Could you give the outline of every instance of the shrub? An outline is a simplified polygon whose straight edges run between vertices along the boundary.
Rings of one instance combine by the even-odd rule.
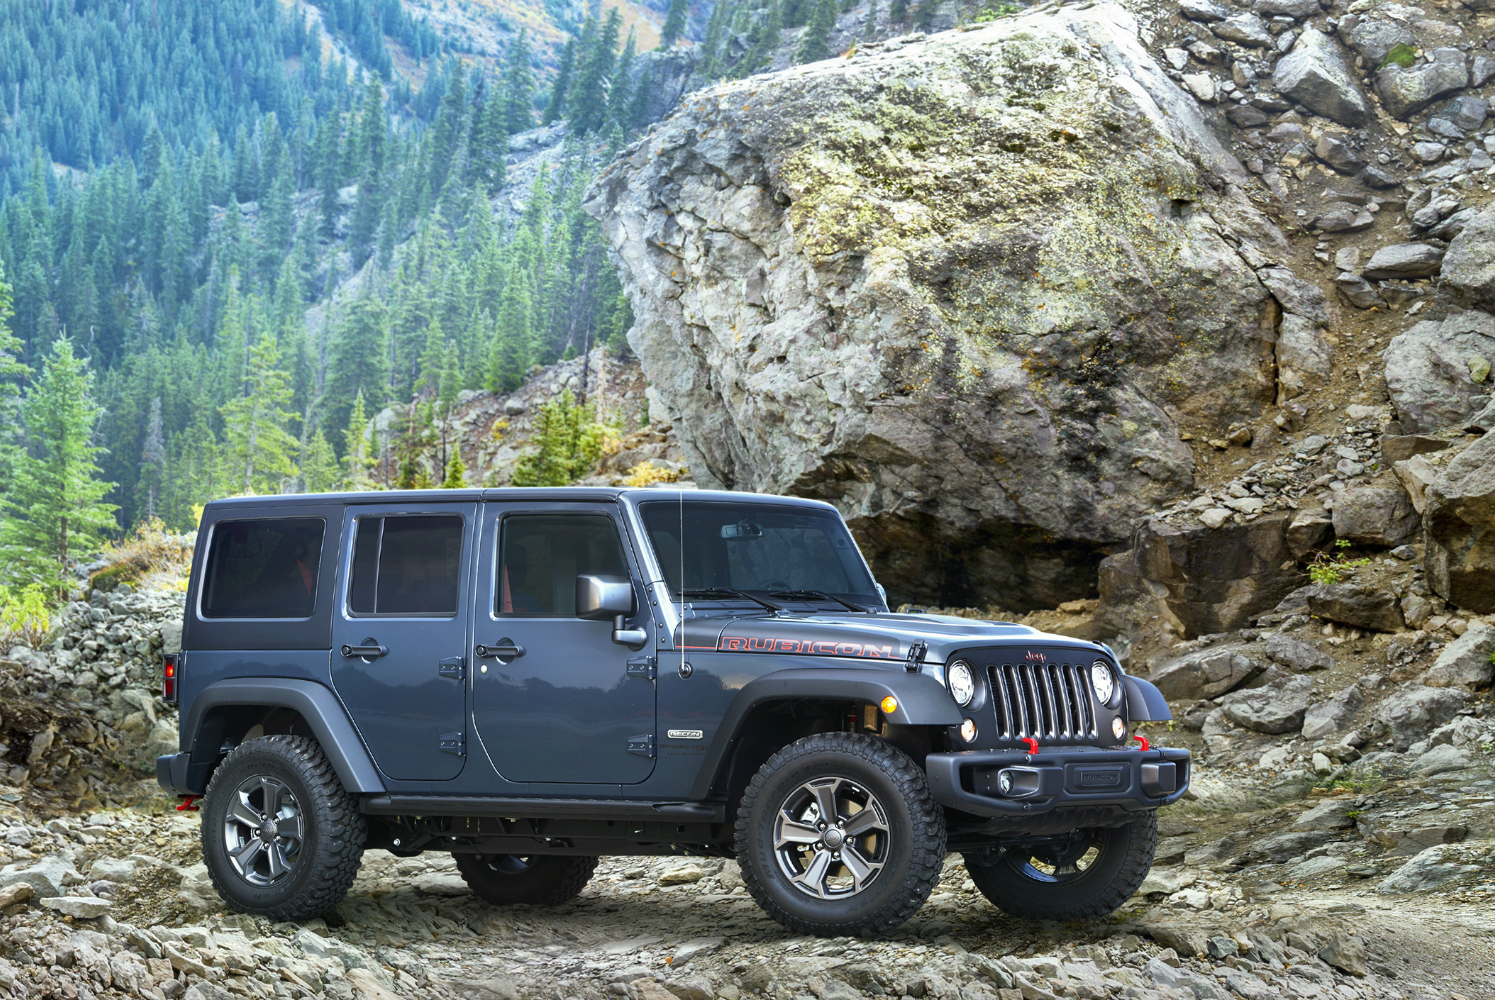
[[[18,642],[35,649],[41,645],[51,626],[51,610],[47,599],[48,589],[40,584],[32,584],[18,590],[0,587],[0,632],[6,649]]]
[[[1389,50],[1381,65],[1381,68],[1392,65],[1396,65],[1404,69],[1410,69],[1416,62],[1416,51],[1413,47],[1403,43],[1395,46]]]
[[[652,461],[640,463],[630,468],[623,481],[625,486],[634,487],[643,487],[658,483],[668,483],[680,481],[684,475],[683,470],[673,469],[664,466],[656,465]]]
[[[1341,550],[1332,556],[1319,550],[1308,566],[1309,577],[1314,583],[1330,585],[1342,581],[1345,571],[1368,564],[1370,560],[1366,558],[1351,561]],[[1340,539],[1334,543],[1334,547],[1339,550],[1347,549],[1351,544],[1346,540]]]

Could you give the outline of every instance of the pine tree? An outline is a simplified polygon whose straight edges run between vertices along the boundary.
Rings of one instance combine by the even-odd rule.
[[[468,148],[469,179],[478,184],[484,193],[492,194],[501,189],[506,180],[506,161],[509,150],[509,132],[507,97],[506,93],[498,93],[491,96],[480,109],[474,111],[474,123]]]
[[[375,408],[382,406],[387,394],[391,371],[388,306],[376,298],[365,295],[349,303],[332,341],[328,364],[324,397],[329,401],[327,414],[330,427],[346,426],[351,400],[358,396]]]
[[[730,9],[733,5],[725,0],[717,0],[713,7],[711,16],[708,21],[705,37],[702,46],[703,55],[701,65],[702,76],[709,81],[715,79],[719,70],[723,55],[722,48],[729,25]]]
[[[763,19],[757,26],[753,43],[737,67],[733,75],[739,77],[752,73],[769,60],[780,45],[783,23],[779,0],[770,0],[767,12]]]
[[[665,21],[661,31],[659,49],[665,49],[671,48],[684,31],[686,26],[686,0],[670,0]]]
[[[568,102],[573,106],[569,120],[574,133],[581,135],[600,130],[603,125],[608,105],[607,92],[615,65],[621,25],[621,15],[617,7],[610,9],[602,26],[590,47],[578,46],[582,54],[582,60]]]
[[[532,439],[536,446],[525,452],[517,462],[512,478],[514,486],[565,486],[590,473],[600,455],[605,429],[592,421],[587,407],[576,404],[571,391],[567,388],[559,399],[542,405],[536,419]]]
[[[346,489],[354,491],[373,489],[372,471],[377,461],[370,443],[370,421],[366,414],[364,395],[360,390],[353,404],[345,436],[345,445],[343,458],[344,476],[343,482]]]
[[[893,24],[900,24],[907,20],[908,14],[908,0],[890,0],[888,14],[889,22]]]
[[[543,116],[543,123],[549,125],[563,118],[567,108],[567,95],[570,88],[576,57],[576,45],[574,39],[568,39],[559,58],[556,73],[552,83],[551,96]]]
[[[319,233],[326,242],[333,242],[343,211],[340,196],[342,175],[340,142],[335,119],[324,119],[318,130],[317,143],[318,172],[320,189],[319,208]]]
[[[466,484],[465,479],[465,468],[458,450],[454,449],[447,466],[442,488],[453,489],[464,488]]]
[[[19,359],[23,351],[23,343],[12,334],[9,323],[12,316],[11,293],[5,278],[3,262],[0,262],[0,497],[8,494],[16,461],[21,423],[21,384],[32,373]]]
[[[17,456],[12,485],[2,506],[9,515],[0,527],[0,552],[4,552],[4,572],[18,585],[38,582],[61,594],[72,556],[95,550],[105,533],[117,529],[113,514],[117,507],[102,500],[115,484],[102,481],[97,461],[104,448],[93,443],[94,430],[102,409],[92,397],[93,380],[83,359],[75,357],[70,339],[58,338],[43,363],[43,371],[22,406],[29,447]]]
[[[296,474],[294,460],[298,443],[285,427],[296,414],[286,409],[292,396],[287,374],[279,367],[280,358],[274,337],[262,337],[249,350],[249,363],[244,377],[243,394],[219,407],[224,421],[227,456],[234,470],[238,487],[245,495],[280,492],[284,482]]]
[[[795,63],[800,64],[818,61],[827,58],[831,55],[828,45],[828,35],[836,25],[837,5],[836,0],[815,0],[812,17],[801,35],[795,54]]]
[[[631,98],[632,94],[630,83],[636,54],[637,41],[636,30],[630,27],[622,55],[618,59],[609,89],[608,97],[607,120],[620,128],[630,125]]]
[[[534,99],[535,79],[531,63],[532,56],[525,29],[521,29],[507,55],[503,76],[504,113],[508,134],[516,134],[534,128]]]
[[[137,490],[140,494],[141,521],[149,521],[158,517],[161,488],[166,476],[166,454],[162,420],[161,397],[157,396],[152,398],[145,440],[141,455],[141,471]]]
[[[303,448],[300,468],[304,491],[308,493],[323,493],[336,489],[340,478],[337,460],[332,448],[319,428],[310,437]]]
[[[529,346],[533,337],[530,297],[523,274],[511,275],[503,296],[487,360],[486,388],[495,392],[512,392],[520,386],[529,364]]]

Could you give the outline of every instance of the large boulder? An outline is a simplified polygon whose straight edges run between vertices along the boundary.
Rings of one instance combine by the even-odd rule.
[[[1326,700],[1312,705],[1306,711],[1301,732],[1304,738],[1314,740],[1347,730],[1351,727],[1355,714],[1365,705],[1363,692],[1358,684],[1351,684]]]
[[[1335,500],[1332,516],[1335,537],[1357,544],[1392,548],[1413,540],[1420,529],[1420,519],[1406,492],[1398,487],[1362,487],[1343,491]]]
[[[1404,628],[1404,620],[1395,594],[1382,588],[1349,581],[1330,584],[1316,584],[1306,596],[1310,612],[1317,617],[1353,627],[1382,632],[1396,632]]]
[[[1233,646],[1219,646],[1196,651],[1154,666],[1149,679],[1169,701],[1195,701],[1218,696],[1234,689],[1260,673],[1263,666],[1246,654],[1251,647]]]
[[[1471,376],[1471,358],[1495,359],[1495,316],[1479,310],[1452,310],[1443,320],[1423,320],[1392,339],[1383,355],[1387,388],[1403,430],[1409,433],[1433,433],[1451,428],[1461,429],[1487,404],[1490,385],[1476,383]]]
[[[700,91],[601,172],[586,201],[610,242],[636,321],[628,336],[650,381],[670,408],[691,473],[701,485],[826,498],[842,509],[894,601],[1042,606],[1087,594],[1103,552],[1123,541],[1137,518],[1191,489],[1194,460],[1178,426],[1225,428],[1254,418],[1274,400],[1276,327],[1283,311],[1255,270],[1287,255],[1283,237],[1249,200],[1250,176],[1213,135],[1195,100],[1182,92],[1138,42],[1136,21],[1118,4],[1106,2],[1037,11],[895,47],[863,46],[853,59],[835,59]]]
[[[1481,614],[1495,612],[1495,433],[1487,433],[1452,460],[1424,494],[1424,522],[1427,540],[1425,564],[1429,585],[1446,600],[1461,608]]]
[[[1236,692],[1226,698],[1223,707],[1225,716],[1236,724],[1255,731],[1270,734],[1281,734],[1299,729],[1303,724],[1314,682],[1305,675],[1296,675],[1259,688]]]
[[[1376,280],[1385,279],[1402,279],[1428,277],[1439,273],[1445,254],[1444,250],[1425,243],[1394,244],[1379,248],[1371,257],[1362,273],[1363,278]]]
[[[1343,51],[1334,39],[1314,28],[1306,28],[1288,55],[1277,61],[1272,80],[1274,90],[1319,114],[1345,125],[1359,126],[1371,117],[1369,102],[1345,62]]]
[[[1377,719],[1389,726],[1394,746],[1399,751],[1405,751],[1411,744],[1454,717],[1467,701],[1467,695],[1458,689],[1410,686],[1402,689],[1383,701],[1377,713]]]
[[[1268,514],[1246,523],[1228,522],[1216,529],[1200,524],[1176,526],[1152,517],[1144,520],[1133,535],[1131,549],[1104,560],[1100,575],[1101,604],[1096,617],[1121,622],[1139,602],[1164,614],[1185,637],[1231,631],[1248,625],[1253,617],[1269,611],[1304,581],[1288,548],[1287,529],[1292,513]]]
[[[1495,209],[1487,208],[1478,213],[1449,244],[1442,265],[1442,277],[1444,284],[1464,294],[1472,305],[1485,309],[1495,308]]]
[[[1446,647],[1422,679],[1425,685],[1439,687],[1476,687],[1489,684],[1495,671],[1492,655],[1495,651],[1495,628],[1480,621],[1471,624],[1465,633]]]
[[[1466,54],[1457,48],[1437,48],[1431,54],[1431,61],[1415,63],[1411,68],[1392,63],[1381,68],[1376,75],[1376,89],[1387,112],[1397,119],[1406,120],[1431,105],[1439,96],[1469,86],[1469,77]]]

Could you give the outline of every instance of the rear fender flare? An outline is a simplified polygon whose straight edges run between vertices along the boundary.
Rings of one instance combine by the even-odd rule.
[[[703,762],[690,796],[691,801],[705,800],[724,773],[732,753],[742,737],[742,725],[755,709],[766,704],[804,699],[860,702],[880,705],[887,696],[898,702],[895,710],[885,715],[890,723],[901,726],[959,726],[963,716],[943,685],[931,675],[884,668],[846,668],[801,668],[781,670],[761,676],[742,687],[729,706]]]
[[[237,678],[211,684],[197,695],[181,725],[181,746],[191,751],[193,764],[211,766],[216,760],[218,746],[196,746],[204,721],[213,708],[251,706],[289,709],[298,713],[311,729],[344,787],[351,793],[384,793],[386,789],[378,770],[342,705],[328,687],[312,681],[286,678]]]

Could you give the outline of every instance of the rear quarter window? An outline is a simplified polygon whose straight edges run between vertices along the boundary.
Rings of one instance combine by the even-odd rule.
[[[221,520],[213,526],[201,590],[200,613],[203,618],[305,619],[314,615],[326,522],[318,517]]]

